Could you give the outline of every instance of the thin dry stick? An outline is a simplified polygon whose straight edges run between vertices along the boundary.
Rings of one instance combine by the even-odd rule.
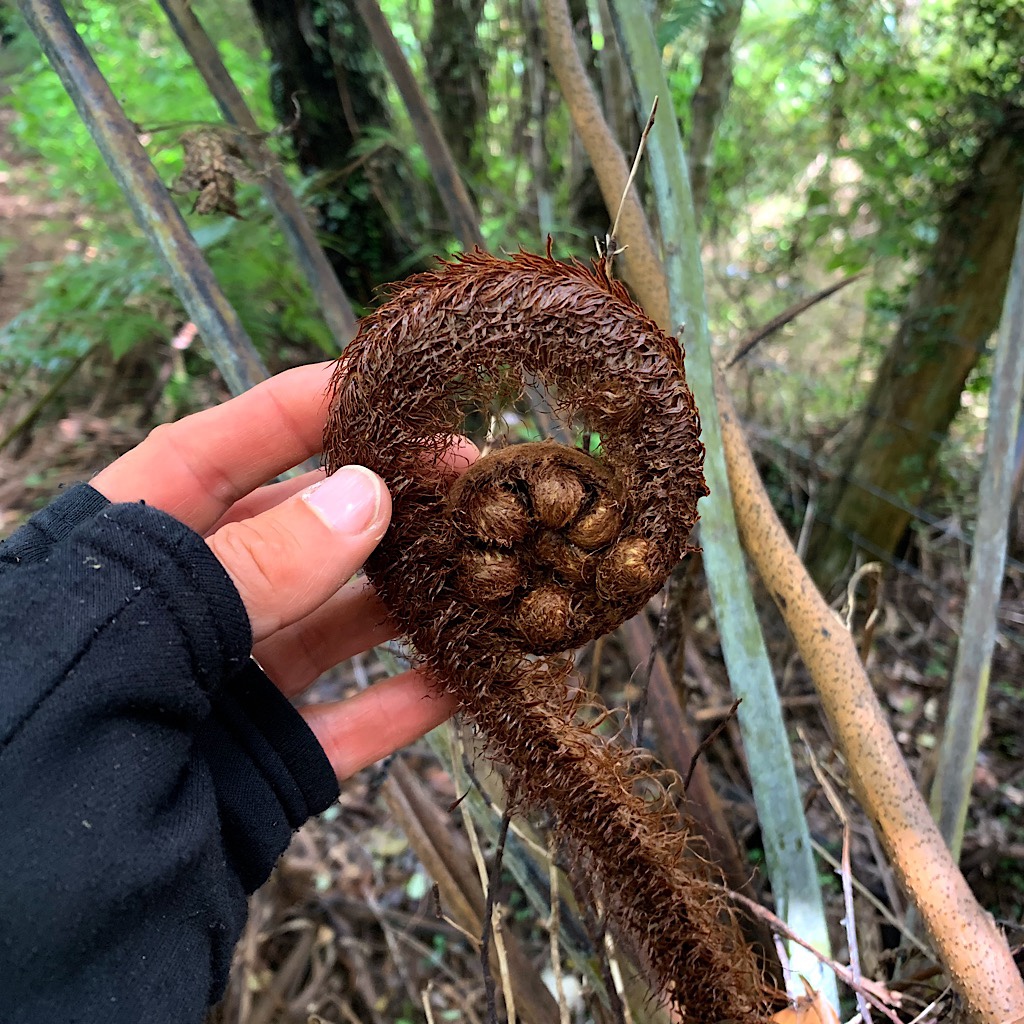
[[[415,1002],[416,988],[409,974],[395,938],[395,930],[387,920],[369,884],[362,887],[362,897],[363,901],[373,914],[384,936],[390,957],[405,987],[411,1002]]]
[[[574,920],[563,926],[564,917],[560,902],[558,920],[559,936],[554,940],[558,949],[560,943],[564,945],[564,951],[583,973],[589,982],[600,989],[601,981],[595,969],[589,962],[589,946],[581,946]],[[512,869],[527,900],[537,909],[542,905],[550,909],[550,876],[548,894],[542,894],[539,880],[528,867],[524,868],[528,860],[521,849],[517,855],[518,865],[513,861]],[[551,862],[549,850],[532,836],[528,823],[514,820],[510,821],[509,830],[533,857],[535,863],[550,874]],[[463,765],[480,797],[495,816],[495,827],[500,829],[502,810],[493,800],[472,768],[468,756],[463,760]],[[602,709],[602,715],[590,725],[595,729],[601,720],[612,713],[606,709]],[[557,1000],[553,998],[552,1020],[556,1012]],[[457,800],[452,806],[452,811],[461,802]]]
[[[500,810],[480,782],[470,761],[469,756],[464,744],[461,746],[462,758],[462,767],[473,788],[477,791],[488,810],[491,810],[500,815]],[[451,805],[450,810],[454,810],[465,798],[468,794],[468,789]]]
[[[510,830],[534,855],[542,864],[546,858],[546,851],[540,846],[538,842],[525,831],[522,826],[513,821],[510,824]]]
[[[396,928],[394,934],[396,941],[404,945],[421,957],[425,963],[436,958],[436,951],[407,931]],[[449,979],[453,986],[457,987],[466,982],[465,978],[442,960],[436,960],[436,966],[439,972]],[[436,935],[442,934],[439,929]],[[431,985],[435,985],[432,979]]]
[[[300,978],[307,965],[315,940],[315,933],[311,930],[305,930],[282,966],[278,970],[254,1007],[249,1020],[252,1024],[267,1024],[280,1010],[285,1002],[285,994],[294,981]]]
[[[790,306],[764,325],[751,333],[741,342],[737,351],[726,364],[726,368],[730,368],[747,355],[759,344],[805,311],[849,285],[863,277],[866,271],[862,271],[845,278]]]
[[[592,648],[591,667],[589,677],[589,688],[592,693],[599,692],[600,680],[601,661],[607,637],[602,635],[595,640]]]
[[[488,1024],[496,1024],[497,1020],[495,987],[489,960],[490,939],[493,923],[493,912],[494,906],[491,897],[488,873],[474,824],[466,804],[462,801],[460,808],[476,865],[486,897],[485,909],[482,918],[482,935],[477,939],[485,989]]]
[[[859,958],[859,950],[854,913],[853,888],[851,882],[850,847],[850,833],[849,822],[844,814],[843,819],[842,863],[841,877],[844,897],[845,921],[850,955],[851,971],[858,986],[855,990],[858,1007],[865,1024],[872,1024],[869,1006],[860,989],[861,973]]]
[[[614,1024],[626,1024],[621,1000],[612,977],[604,940],[606,925],[600,901],[588,898],[586,894],[588,887],[579,865],[570,861],[565,868],[567,877],[579,908],[580,920],[590,942],[594,955],[597,959],[607,1001],[607,1006]]]
[[[355,1013],[348,1001],[344,999],[339,999],[339,1006],[341,1013],[347,1024],[366,1024]],[[240,1024],[247,1019],[243,1017],[238,1018]]]
[[[619,964],[615,945],[611,936],[606,929],[604,935],[605,947],[611,976],[620,999],[625,1024],[633,1024],[633,1019],[626,993],[621,969]]]
[[[724,887],[718,887],[730,899],[740,904],[751,913],[766,921],[772,929],[788,940],[801,946],[826,965],[853,991],[863,991],[866,997],[887,1017],[895,1024],[902,1024],[901,1020],[891,1007],[898,1004],[893,994],[877,983],[867,981],[863,979],[855,986],[851,970],[838,962],[824,956],[787,926],[781,919],[755,901]],[[887,993],[885,998],[878,994],[873,989]]]
[[[735,715],[742,699],[737,699],[732,704],[723,718],[706,738],[702,740],[698,748],[694,753],[687,773],[683,782],[683,792],[687,791],[698,762],[705,752],[727,726]]]
[[[439,885],[435,882],[432,886],[432,898],[436,917],[453,928],[459,933],[471,944],[472,948],[478,951],[480,946],[480,937],[472,933],[450,917],[444,913],[441,902]]]
[[[812,530],[816,521],[818,505],[818,487],[814,479],[809,479],[807,483],[808,491],[808,497],[795,547],[797,555],[801,562],[805,560]]]
[[[432,979],[421,992],[421,999],[427,1022],[427,1024],[434,1024],[434,1020],[432,1008],[430,1002],[430,998],[434,985]]]
[[[867,832],[867,837],[875,864],[882,882],[889,905],[893,910],[895,916],[904,920],[908,917],[906,900],[904,890],[901,889],[890,861],[886,855],[878,835],[874,828],[868,827]],[[929,959],[936,959],[934,949],[930,951]],[[913,933],[918,936],[919,943],[924,941],[917,932]]]
[[[461,800],[459,806],[485,897],[482,932],[479,948],[487,1002],[488,1024],[497,1024],[497,1015],[494,980],[490,970],[489,955],[490,937],[493,933],[509,1024],[515,1024],[515,1002],[510,982],[506,952],[500,924],[500,909],[494,899],[497,875],[493,879],[488,871],[474,823],[468,805]],[[453,766],[465,762],[465,748],[456,726],[453,722],[449,727],[449,737],[451,745],[451,761]],[[495,855],[495,865],[500,871],[500,861],[510,821],[510,811],[503,814],[499,840]]]
[[[502,926],[500,908],[496,901],[496,894],[500,878],[500,872],[512,811],[507,807],[503,813],[488,885],[485,909],[489,908],[491,925],[490,932],[495,936],[495,950],[498,958],[499,970],[505,995],[508,1024],[516,1024],[516,1011],[506,951],[500,934]],[[486,946],[488,932],[485,928],[481,959],[483,959],[483,950]]]
[[[842,824],[842,849],[840,873],[844,900],[845,926],[849,950],[851,975],[856,985],[854,989],[859,1012],[865,1024],[873,1024],[869,1006],[860,988],[862,976],[859,959],[859,949],[855,918],[850,857],[850,828],[849,817],[830,781],[821,769],[801,726],[798,733],[806,748],[812,770],[830,805]]]
[[[670,575],[667,586],[663,591],[663,600],[656,633],[644,669],[638,698],[629,709],[632,732],[631,742],[635,748],[643,745],[644,731],[651,681],[659,650],[663,643],[667,627],[669,611],[671,606],[670,597],[672,576]],[[640,669],[639,664],[633,674],[634,679]]]
[[[949,985],[918,1014],[908,1024],[919,1024],[926,1019],[928,1014],[932,1012],[939,1004],[942,1000],[946,998],[950,991]],[[1013,1022],[1008,1023],[1013,1024]]]
[[[654,124],[659,101],[659,98],[655,95],[649,116],[640,138],[632,166],[621,197],[611,229],[606,239],[606,253],[612,253],[614,242],[621,214],[626,200],[626,196],[638,172],[642,156],[649,136]]]
[[[46,390],[18,420],[4,436],[0,437],[0,453],[22,434],[32,427],[46,407],[71,380],[85,362],[100,346],[100,342],[94,342],[65,368],[52,382]],[[55,335],[55,331],[48,335],[47,342]]]
[[[569,1012],[564,989],[559,942],[558,939],[560,927],[560,900],[557,875],[556,852],[556,841],[553,833],[549,833],[547,855],[549,871],[549,885],[551,896],[551,909],[547,925],[549,932],[550,956],[559,1011],[560,1024],[570,1024]]]
[[[882,563],[877,561],[866,563],[858,568],[851,576],[846,588],[847,606],[845,621],[847,629],[852,630],[857,603],[856,591],[859,584],[864,577],[870,574],[881,576],[883,569]],[[869,617],[877,614],[877,607],[870,613]]]
[[[869,902],[886,923],[896,930],[928,960],[934,959],[934,955],[930,949],[907,928],[905,924],[868,889],[864,884],[854,877],[851,882],[862,898]],[[812,839],[812,845],[815,853],[836,871],[841,871],[841,863],[823,846]]]
[[[491,797],[475,772],[463,744],[462,766],[474,788],[488,809],[500,820],[502,812]],[[548,859],[548,852],[528,832],[522,825],[513,820],[509,824],[509,831],[533,853],[539,863],[544,864]],[[614,713],[610,709],[602,708],[599,717],[589,723],[591,729],[595,729]],[[452,803],[450,810],[454,810],[468,794],[464,794]],[[602,636],[595,643],[595,648],[600,641],[607,638]]]
[[[853,619],[856,606],[856,588],[865,576],[871,575],[875,577],[874,586],[870,591],[867,603],[868,610],[860,645],[861,660],[866,664],[870,652],[875,629],[880,618],[879,599],[879,589],[881,585],[883,567],[880,562],[868,562],[857,570],[852,576],[847,588],[847,599],[848,609],[846,622],[847,628],[852,631]]]

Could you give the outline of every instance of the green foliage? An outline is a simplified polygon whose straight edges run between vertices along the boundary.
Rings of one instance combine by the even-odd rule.
[[[780,1],[748,7],[736,48],[733,92],[716,140],[716,169],[712,199],[721,229],[729,232],[756,204],[789,196],[785,210],[751,240],[764,249],[765,269],[789,269],[797,258],[824,248],[827,269],[853,272],[881,259],[899,265],[917,258],[934,242],[935,218],[980,143],[1010,103],[1020,103],[1022,72],[1018,57],[1024,38],[1024,14],[999,0],[927,0],[913,9],[851,0],[818,0],[807,6]],[[672,91],[688,98],[699,78],[699,46],[684,37],[673,53]]]
[[[7,365],[30,365],[53,371],[65,360],[76,358],[99,343],[108,344],[115,358],[123,355],[138,341],[164,329],[158,313],[170,299],[162,282],[155,262],[139,239],[118,236],[108,255],[102,257],[92,249],[71,253],[57,271],[44,277],[36,303],[0,330],[0,358]]]
[[[869,368],[892,338],[915,279],[936,238],[938,220],[983,142],[1022,101],[1024,10],[1003,0],[926,0],[911,6],[862,0],[765,0],[747,4],[733,51],[732,90],[715,138],[706,230],[715,328],[725,338],[764,323],[792,302],[845,274],[867,269],[869,276],[863,293],[857,287],[801,318],[800,327],[777,338],[754,358],[782,352],[779,363],[756,375],[758,415],[796,446],[818,430],[829,431],[854,412],[870,380]],[[675,103],[685,122],[693,116],[688,104],[699,83],[707,33],[697,16],[663,50]],[[834,311],[845,305],[857,310],[843,323]],[[681,0],[680,10],[689,10],[696,0]]]
[[[265,210],[260,212],[255,187],[240,190],[241,208],[246,209],[245,197],[251,197],[250,209],[256,208],[250,218],[242,221],[227,218],[204,225],[205,230],[197,228],[193,230],[201,246],[210,241],[205,253],[211,268],[249,333],[265,355],[274,361],[280,353],[270,345],[283,338],[316,356],[318,350],[325,354],[336,354],[334,342],[318,314],[306,283],[298,269],[286,244]]]
[[[77,29],[127,116],[140,128],[140,138],[164,180],[170,182],[181,171],[182,155],[177,141],[182,131],[199,123],[220,123],[220,114],[199,75],[154,0],[127,4],[100,0],[80,0],[66,5]],[[87,205],[94,217],[129,219],[126,204],[60,81],[36,47],[31,64],[16,78],[8,101],[15,113],[11,133],[25,148],[40,155],[45,166],[36,184],[55,198],[72,198]],[[222,58],[261,124],[272,126],[266,78],[266,62],[255,58],[230,39],[218,40]],[[243,18],[248,18],[243,0],[233,0],[229,5]]]
[[[106,344],[117,359],[141,341],[169,338],[182,315],[159,262],[133,223],[126,202],[60,82],[31,39],[22,33],[17,43],[26,58],[7,101],[16,112],[11,131],[22,146],[40,157],[34,187],[41,196],[60,200],[75,210],[75,236],[71,255],[50,270],[40,287],[35,304],[0,331],[0,356],[5,362],[50,367],[95,345]],[[133,4],[80,0],[68,6],[78,30],[128,116],[140,127],[140,138],[165,182],[171,184],[182,169],[181,134],[198,123],[221,123],[217,108],[161,11],[152,0]],[[274,227],[256,186],[245,186],[238,193],[243,220],[189,217],[194,234],[253,339],[272,359],[279,339],[286,338],[307,350],[331,352],[333,345],[283,239]],[[267,83],[267,62],[252,33],[238,30],[250,17],[244,0],[233,0],[215,11],[213,22],[231,25],[232,38],[218,40],[221,55],[260,123],[273,128]],[[186,214],[193,199],[185,197],[180,202]]]
[[[719,7],[719,0],[674,0],[667,7],[657,28],[657,43],[663,48],[670,45],[686,32],[701,24],[709,16],[715,13]]]
[[[101,250],[90,247],[70,255],[43,278],[36,303],[0,330],[0,357],[6,364],[29,364],[50,370],[97,344],[106,344],[118,359],[139,343],[168,338],[184,314],[165,277],[162,265],[140,234],[110,234]],[[194,234],[214,272],[251,336],[273,362],[279,354],[276,339],[285,339],[309,351],[333,354],[333,340],[316,312],[308,290],[284,242],[265,213],[261,216],[252,196],[256,214],[249,220],[195,218]]]

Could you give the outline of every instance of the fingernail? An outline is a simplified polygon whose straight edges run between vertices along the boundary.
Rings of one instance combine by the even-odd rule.
[[[384,485],[378,476],[362,466],[355,465],[344,467],[325,480],[312,486],[303,493],[302,497],[312,509],[333,531],[355,535],[365,532],[378,522],[382,500]]]

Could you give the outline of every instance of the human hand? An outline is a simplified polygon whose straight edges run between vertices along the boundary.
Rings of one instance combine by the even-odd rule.
[[[369,583],[350,580],[386,532],[392,508],[384,481],[363,467],[346,467],[327,479],[319,469],[279,483],[265,483],[320,451],[332,363],[322,363],[288,370],[223,405],[156,428],[141,444],[99,473],[90,483],[113,503],[142,501],[172,515],[203,536],[236,585],[251,622],[256,660],[284,694],[294,698],[334,664],[394,637],[395,629]],[[372,687],[347,700],[303,707],[301,711],[341,780],[417,738],[451,715],[452,700],[433,694],[426,678],[411,670]],[[437,471],[461,471],[477,456],[472,444],[463,441],[452,446]]]

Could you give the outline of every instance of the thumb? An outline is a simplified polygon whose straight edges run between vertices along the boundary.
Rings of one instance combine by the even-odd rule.
[[[229,523],[207,538],[207,543],[234,581],[250,619],[254,644],[313,612],[358,570],[388,529],[392,502],[382,479],[362,466],[350,466],[249,520]]]

